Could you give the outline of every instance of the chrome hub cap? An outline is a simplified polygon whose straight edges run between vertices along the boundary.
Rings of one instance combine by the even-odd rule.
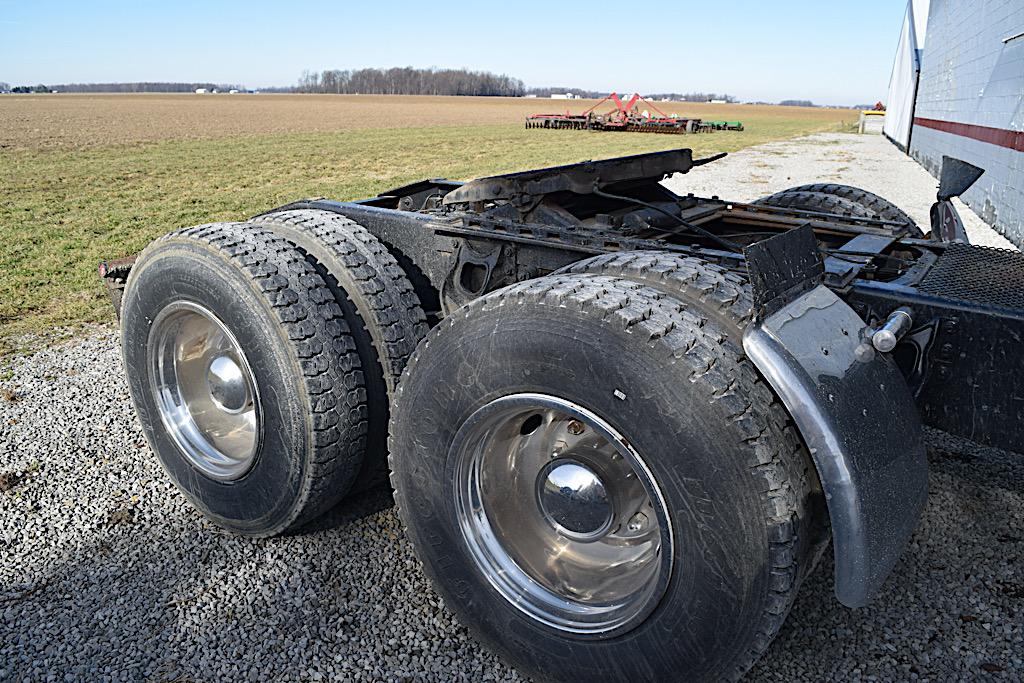
[[[230,356],[218,356],[211,361],[207,379],[211,396],[214,402],[220,409],[230,413],[238,413],[245,409],[249,399],[250,392],[239,365]]]
[[[581,541],[596,540],[603,536],[614,519],[614,508],[608,492],[599,477],[585,465],[573,460],[556,459],[545,467],[538,478],[538,500],[541,511],[556,530],[566,536]]]
[[[666,589],[671,573],[674,539],[663,498],[647,466],[617,431],[591,411],[558,397],[541,394],[517,394],[495,400],[475,412],[458,431],[450,452],[455,469],[455,503],[460,529],[474,562],[493,588],[520,611],[548,626],[581,636],[606,637],[629,630],[654,609]]]
[[[158,314],[151,327],[147,350],[151,385],[161,419],[167,431],[192,466],[211,478],[228,481],[242,477],[253,465],[261,432],[261,411],[255,379],[238,342],[222,322],[209,310],[197,304],[181,301],[167,306]]]

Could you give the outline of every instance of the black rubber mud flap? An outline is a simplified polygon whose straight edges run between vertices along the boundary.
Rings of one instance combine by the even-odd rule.
[[[760,268],[760,275],[773,270],[783,276],[774,282],[781,287],[754,297],[756,301],[773,302],[744,333],[744,350],[779,395],[800,430],[815,463],[826,496],[834,543],[837,599],[847,607],[864,606],[875,595],[901,555],[919,519],[927,494],[927,462],[918,410],[906,383],[892,359],[871,347],[864,321],[837,295],[821,284],[814,285],[818,268],[806,256],[803,230],[796,230],[756,253],[747,253],[752,273]],[[789,268],[773,269],[771,261],[788,251]],[[807,276],[802,286],[794,286],[801,274]]]

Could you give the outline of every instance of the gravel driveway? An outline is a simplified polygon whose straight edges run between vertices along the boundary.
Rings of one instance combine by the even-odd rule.
[[[352,498],[303,536],[253,541],[231,536],[206,523],[171,486],[147,448],[128,401],[116,335],[112,328],[94,328],[82,339],[17,359],[0,385],[0,680],[267,680],[520,680],[516,673],[476,644],[430,589],[404,537],[387,491],[372,491]],[[840,607],[832,596],[832,563],[828,557],[803,589],[787,625],[750,678],[761,681],[1023,679],[1024,668],[1024,458],[931,433],[931,498],[912,544],[874,605],[857,611]],[[923,223],[935,182],[878,137],[818,136],[751,149],[681,179],[690,191],[749,199],[804,182],[841,179],[892,197]],[[974,219],[970,230],[990,244],[1000,240]]]

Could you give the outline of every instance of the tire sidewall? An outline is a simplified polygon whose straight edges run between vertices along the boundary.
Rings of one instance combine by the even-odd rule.
[[[752,638],[744,625],[755,623],[767,589],[769,551],[761,499],[746,465],[750,454],[732,452],[743,447],[719,411],[687,378],[690,370],[657,343],[640,344],[637,337],[567,309],[536,318],[493,310],[478,310],[460,325],[461,333],[433,340],[428,362],[418,363],[413,381],[403,380],[395,423],[403,426],[394,451],[404,454],[393,465],[408,526],[427,568],[452,608],[493,647],[533,675],[562,679],[581,675],[586,680],[657,680],[684,670],[690,678],[721,675]],[[458,529],[453,491],[454,462],[449,450],[458,428],[478,408],[499,396],[523,392],[549,393],[579,404],[608,421],[640,454],[665,498],[675,537],[672,577],[666,592],[655,610],[632,631],[606,639],[581,639],[538,624],[507,603],[477,571]],[[440,413],[451,418],[442,422],[429,417]],[[431,411],[417,411],[417,405],[431,405]],[[479,379],[486,378],[486,393]]]
[[[302,380],[302,368],[289,353],[290,341],[282,336],[280,326],[251,280],[236,266],[217,253],[198,244],[168,242],[157,246],[133,269],[125,293],[122,312],[122,351],[126,367],[136,369],[129,374],[129,390],[147,440],[166,472],[194,506],[221,525],[243,534],[258,535],[272,534],[286,527],[296,514],[295,506],[300,498],[312,430],[301,407],[309,401]],[[253,467],[238,479],[226,483],[207,477],[189,463],[164,426],[152,388],[147,348],[152,322],[167,305],[181,301],[193,302],[207,308],[223,322],[237,340],[255,377],[261,405],[261,434]]]

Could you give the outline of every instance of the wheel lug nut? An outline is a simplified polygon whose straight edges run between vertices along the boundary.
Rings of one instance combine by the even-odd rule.
[[[627,524],[627,528],[632,532],[638,532],[645,528],[648,522],[647,516],[642,512],[638,512],[631,517]]]
[[[578,435],[582,434],[585,430],[585,425],[581,422],[577,420],[573,420],[568,423],[567,430],[571,435]]]

